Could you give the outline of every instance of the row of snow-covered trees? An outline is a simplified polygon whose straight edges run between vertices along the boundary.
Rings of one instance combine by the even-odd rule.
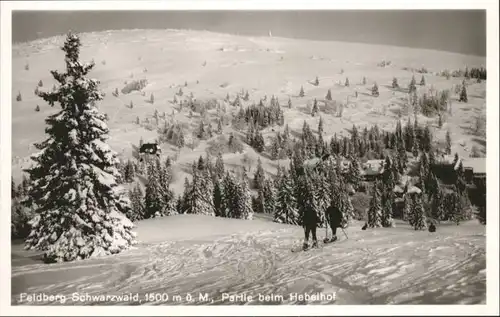
[[[284,115],[280,105],[278,99],[272,96],[270,100],[269,106],[264,105],[263,99],[262,101],[261,99],[258,105],[253,104],[245,108],[241,107],[239,111],[233,119],[233,123],[238,123],[242,121],[249,125],[251,125],[258,130],[274,125],[282,126],[284,123]]]
[[[473,78],[479,80],[486,80],[487,78],[487,72],[486,68],[482,67],[473,67],[469,69],[468,67],[465,67],[465,69],[461,69],[455,70],[451,72],[448,70],[444,70],[440,72],[441,76],[449,78],[450,76],[453,77],[466,77],[464,78],[469,79]]]
[[[198,161],[192,164],[192,181],[186,178],[183,193],[176,199],[169,187],[172,179],[171,162],[168,157],[164,164],[158,159],[147,161],[147,180],[144,194],[140,185],[136,184],[129,193],[134,211],[126,216],[133,221],[176,214],[199,214],[232,218],[251,219],[253,214],[251,194],[248,182],[245,178],[239,179],[230,171],[225,172],[222,156],[218,155],[214,164],[210,157],[200,157]],[[131,175],[128,171],[133,170],[133,163],[127,163],[124,171],[127,175]],[[125,180],[130,180],[126,175]]]
[[[321,157],[328,154],[347,157],[380,159],[384,157],[384,151],[389,150],[397,153],[397,163],[400,168],[400,173],[406,167],[407,157],[407,152],[412,152],[416,157],[420,151],[431,151],[433,139],[429,126],[421,127],[416,119],[412,124],[409,117],[405,128],[398,121],[394,132],[380,130],[377,125],[366,127],[360,132],[354,124],[351,130],[350,136],[339,136],[335,133],[328,143],[323,137],[324,133],[323,121],[320,117],[317,136],[312,130],[308,123],[304,121],[301,135],[299,139],[292,137],[287,124],[282,132],[277,131],[273,138],[269,150],[272,159],[292,158],[293,152],[297,152],[305,158]],[[247,141],[253,144],[258,144],[259,152],[266,148],[261,135],[250,128],[247,134]]]

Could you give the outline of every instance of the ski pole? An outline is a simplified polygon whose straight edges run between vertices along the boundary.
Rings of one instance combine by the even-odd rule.
[[[345,232],[343,227],[340,227],[346,237],[347,240],[348,238],[348,237],[346,233],[347,232]]]

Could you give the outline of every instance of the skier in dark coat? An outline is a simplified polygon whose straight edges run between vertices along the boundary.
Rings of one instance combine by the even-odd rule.
[[[332,242],[337,240],[336,232],[338,227],[342,228],[342,223],[343,217],[342,213],[339,208],[332,203],[327,209],[326,216],[332,231],[332,238],[328,241],[325,242]]]
[[[318,222],[318,218],[316,212],[316,211],[311,208],[306,208],[303,213],[302,216],[302,223],[304,230],[305,238],[303,246],[303,249],[307,249],[309,247],[308,243],[310,233],[312,236],[312,248],[317,247],[317,238],[316,231]]]
[[[304,237],[305,237],[303,245],[304,250],[309,248],[308,242],[309,240],[309,236],[312,235],[312,247],[317,247],[317,239],[316,230],[318,222],[318,218],[314,200],[314,195],[312,191],[312,184],[309,179],[305,176],[303,172],[299,180],[299,184],[301,184],[301,189],[298,194],[299,210],[301,223],[304,229]]]

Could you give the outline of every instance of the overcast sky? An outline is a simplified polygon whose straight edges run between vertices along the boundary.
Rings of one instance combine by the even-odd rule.
[[[454,11],[450,10],[364,11],[332,11],[321,11],[98,11],[21,11],[13,12],[12,21],[12,42],[21,42],[65,33],[70,29],[77,32],[99,31],[111,29],[158,28],[189,29],[264,36],[271,30],[274,36],[320,40],[348,41],[424,48],[484,56],[486,52],[486,10],[478,10]]]

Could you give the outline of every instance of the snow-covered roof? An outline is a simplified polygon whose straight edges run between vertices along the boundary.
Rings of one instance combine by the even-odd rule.
[[[472,169],[474,174],[486,174],[486,162],[485,158],[466,158],[462,159],[463,168],[470,168]]]
[[[403,193],[404,191],[404,189],[398,185],[395,185],[393,191],[395,193]]]
[[[363,174],[366,175],[378,175],[384,172],[384,165],[385,161],[383,160],[368,160],[367,162],[363,164]]]
[[[454,155],[438,155],[440,156],[436,156],[436,159],[437,163],[441,164],[445,164],[452,165],[455,158],[455,156]]]
[[[423,191],[421,189],[415,186],[410,186],[408,189],[407,193],[412,194],[419,194]]]

